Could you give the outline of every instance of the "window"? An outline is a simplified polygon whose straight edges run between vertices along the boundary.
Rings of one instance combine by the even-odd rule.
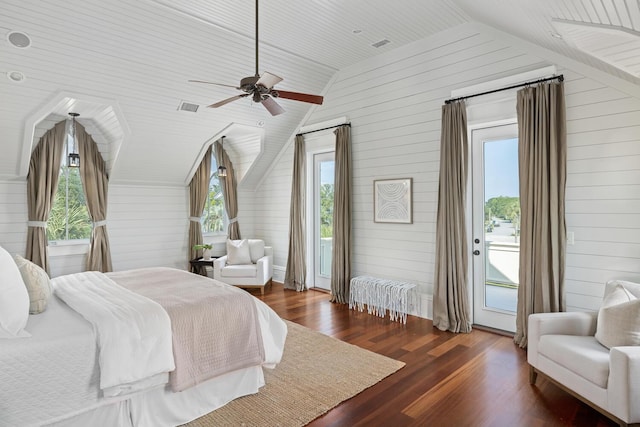
[[[212,153],[211,170],[207,199],[201,220],[202,226],[202,232],[205,234],[213,234],[224,233],[226,229],[226,219],[224,207],[224,202],[221,184],[217,172],[218,166],[214,155]]]
[[[79,168],[67,166],[68,153],[74,148],[74,141],[70,131],[69,121],[67,124],[66,139],[60,170],[58,185],[47,225],[47,237],[49,241],[65,241],[89,239],[92,231],[92,222],[87,209]]]

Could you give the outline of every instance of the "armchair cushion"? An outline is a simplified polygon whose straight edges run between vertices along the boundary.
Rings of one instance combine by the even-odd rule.
[[[544,335],[539,338],[538,347],[539,353],[544,356],[578,375],[603,388],[606,388],[609,374],[609,351],[597,342],[593,336],[561,335]]]
[[[228,239],[226,244],[227,248],[227,259],[226,263],[229,265],[237,265],[252,264],[249,244],[246,239],[240,240],[230,240]]]
[[[640,345],[640,299],[637,298],[621,284],[617,283],[613,288],[608,288],[605,294],[602,306],[599,311],[595,337],[600,343],[608,348],[619,346],[631,346]]]
[[[239,277],[250,278],[255,278],[257,274],[257,268],[255,264],[250,264],[246,265],[228,265],[221,269],[221,278]]]

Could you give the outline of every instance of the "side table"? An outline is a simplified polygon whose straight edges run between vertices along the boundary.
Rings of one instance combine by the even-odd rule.
[[[211,256],[210,260],[205,260],[201,257],[195,259],[189,260],[190,266],[190,272],[207,276],[205,267],[210,265],[213,269],[214,260],[220,257],[216,256]]]

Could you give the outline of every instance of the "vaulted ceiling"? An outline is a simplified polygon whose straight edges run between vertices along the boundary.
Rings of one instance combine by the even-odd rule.
[[[0,134],[2,146],[0,179],[22,179],[34,140],[64,114],[65,105],[81,114],[79,121],[94,132],[103,152],[110,154],[112,182],[184,185],[207,144],[228,132],[225,144],[243,169],[243,188],[254,188],[285,144],[303,123],[311,108],[310,104],[278,99],[287,112],[274,118],[262,107],[246,98],[214,110],[205,106],[237,94],[234,88],[188,83],[188,78],[237,85],[241,78],[255,74],[254,0],[196,0],[178,2],[166,0],[51,0],[45,1],[1,0],[0,33],[22,32],[28,35],[32,44],[26,48],[14,47],[7,36],[0,44],[0,71],[8,76],[0,80]],[[635,46],[640,28],[640,12],[637,1],[607,0],[406,0],[393,1],[379,0],[264,0],[260,2],[260,72],[268,71],[284,78],[277,89],[322,94],[337,71],[387,51],[465,23],[480,22],[638,85],[640,51]],[[624,36],[626,45],[598,37],[602,45],[592,44],[594,30]],[[200,106],[196,113],[177,110],[183,100]],[[386,39],[390,42],[379,47],[372,46]]]

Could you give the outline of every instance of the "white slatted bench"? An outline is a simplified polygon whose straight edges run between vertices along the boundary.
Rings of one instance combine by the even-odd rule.
[[[386,310],[389,310],[390,319],[393,321],[398,321],[406,324],[407,316],[409,310],[416,307],[417,299],[416,288],[415,284],[393,280],[376,278],[367,276],[358,276],[351,279],[350,286],[349,309],[357,309],[362,312],[366,304],[368,314],[374,314],[380,317],[386,317]]]

